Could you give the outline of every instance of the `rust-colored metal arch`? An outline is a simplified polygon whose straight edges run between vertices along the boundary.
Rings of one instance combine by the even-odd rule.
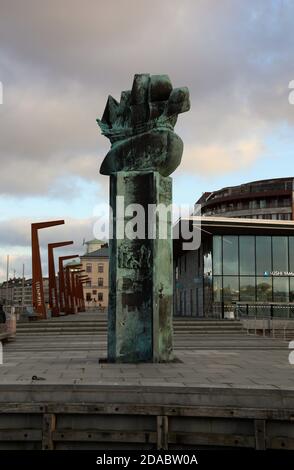
[[[46,310],[44,296],[43,280],[42,271],[39,242],[38,230],[64,224],[64,220],[57,220],[55,221],[51,221],[35,223],[31,223],[31,232],[32,254],[32,295],[33,307],[34,311],[40,319],[46,319]]]
[[[59,316],[60,312],[59,306],[57,286],[56,277],[54,258],[54,249],[57,248],[73,244],[73,241],[65,241],[61,242],[52,243],[48,244],[48,265],[49,287],[49,305],[51,309],[51,313],[53,317]]]
[[[64,269],[63,262],[66,260],[77,258],[80,256],[77,254],[75,255],[70,255],[59,257],[59,291],[60,311],[62,312],[69,313],[69,306],[67,290],[66,281],[64,273]]]

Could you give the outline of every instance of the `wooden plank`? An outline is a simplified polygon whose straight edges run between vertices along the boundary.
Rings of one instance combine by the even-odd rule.
[[[168,450],[168,417],[166,416],[157,416],[157,449],[160,450]]]
[[[42,412],[67,414],[71,413],[84,414],[108,414],[157,415],[161,411],[160,415],[202,417],[213,417],[250,418],[263,419],[294,420],[294,410],[290,409],[278,410],[272,409],[238,408],[202,407],[189,407],[177,406],[173,407],[141,405],[127,405],[123,404],[113,405],[80,404],[42,403],[2,403],[0,406],[0,413],[38,413]]]
[[[47,408],[47,406],[43,403],[16,403],[12,402],[10,403],[0,403],[0,414],[7,413],[31,414],[42,413],[46,412]]]
[[[169,435],[169,444],[180,445],[197,445],[218,446],[241,447],[251,448],[255,449],[255,441],[254,436],[247,435],[210,433],[202,433],[204,432],[194,433],[172,432]]]
[[[254,420],[255,440],[255,444],[256,450],[265,450],[266,448],[266,421],[261,419],[256,419]]]
[[[74,403],[70,404],[62,403],[9,403],[0,403],[0,413],[38,413],[69,414],[73,413],[78,414],[122,414],[156,416],[174,416],[199,417],[232,418],[257,419],[279,420],[294,421],[294,409],[271,409],[218,407],[188,406],[166,406],[126,404],[98,404],[92,403],[86,404]]]
[[[42,449],[45,450],[53,450],[54,448],[54,444],[52,436],[56,426],[56,418],[55,414],[50,413],[45,413],[43,416],[42,438]]]
[[[269,440],[268,444],[268,448],[273,449],[277,449],[294,450],[294,438],[288,437],[273,437]]]
[[[7,441],[41,441],[42,437],[42,433],[41,430],[35,429],[13,429],[9,428],[11,429],[1,429],[0,432],[0,442]]]
[[[109,430],[97,431],[92,429],[86,430],[71,430],[65,429],[63,430],[57,430],[52,433],[52,438],[54,442],[62,441],[83,442],[89,441],[90,442],[112,442],[145,443],[151,443],[155,444],[157,439],[157,433],[155,432],[145,431],[147,432],[141,431],[138,432],[134,431],[123,431]]]

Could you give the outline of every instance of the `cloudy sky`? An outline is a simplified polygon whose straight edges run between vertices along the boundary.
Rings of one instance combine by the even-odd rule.
[[[180,115],[176,129],[185,142],[182,164],[174,174],[174,202],[193,204],[202,192],[257,179],[293,175],[294,133],[294,106],[289,104],[289,82],[294,79],[294,1],[288,0],[95,0],[0,0],[0,80],[3,85],[3,102],[0,106],[0,280],[5,277],[6,253],[11,257],[11,273],[20,274],[22,263],[26,264],[26,273],[30,275],[30,222],[63,218],[67,225],[44,230],[41,239],[45,272],[45,246],[50,241],[73,239],[76,245],[67,251],[82,252],[82,238],[92,239],[96,205],[108,201],[108,178],[99,175],[99,166],[109,147],[107,139],[101,136],[95,120],[102,115],[107,95],[111,94],[118,99],[122,90],[130,88],[134,73],[169,74],[174,86],[188,86],[191,94],[191,112]]]

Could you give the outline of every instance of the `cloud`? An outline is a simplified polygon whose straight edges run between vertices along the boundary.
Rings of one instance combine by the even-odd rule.
[[[93,238],[93,227],[96,219],[94,218],[81,219],[65,218],[65,224],[40,230],[39,233],[40,246],[46,249],[48,243],[57,241],[68,240],[73,240],[76,246],[76,249],[80,250],[84,238]],[[31,243],[31,223],[42,221],[41,219],[32,220],[25,217],[23,218],[13,219],[0,221],[0,245],[3,245],[7,247],[29,247]],[[63,249],[73,249],[72,245],[70,248],[66,247]]]
[[[292,24],[294,3],[284,0],[277,1],[205,0],[160,0],[135,0],[113,1],[87,0],[83,2],[76,0],[29,0],[22,2],[15,0],[2,0],[0,21],[1,67],[1,79],[4,84],[4,104],[0,106],[0,158],[4,163],[0,175],[0,194],[43,194],[56,189],[63,177],[78,177],[104,185],[104,180],[98,174],[100,164],[109,147],[109,142],[101,136],[95,122],[96,117],[101,117],[108,93],[118,98],[121,90],[130,88],[133,74],[138,72],[169,73],[175,87],[186,85],[190,88],[192,108],[190,112],[179,117],[177,131],[188,147],[212,149],[218,147],[233,151],[244,141],[255,139],[262,141],[283,121],[293,125],[294,119],[293,109],[288,102],[288,82],[293,79],[292,60],[293,43]],[[233,171],[242,170],[244,163],[231,155],[227,159],[235,162],[227,165]],[[184,166],[190,171],[196,171],[192,159],[188,159]],[[206,172],[210,171],[209,165],[203,163]],[[259,152],[250,152],[257,157]]]
[[[195,146],[187,147],[184,152],[184,156],[180,167],[182,172],[187,172],[191,170],[200,175],[219,175],[234,171],[237,169],[246,169],[251,166],[257,160],[264,150],[264,146],[262,142],[257,139],[251,139],[237,142],[227,145],[219,145]]]
[[[22,271],[22,264],[24,263],[26,267],[26,275],[31,276],[31,226],[32,220],[22,218],[0,221],[0,279],[4,280],[6,277],[6,255],[10,254],[10,274],[12,277],[14,268],[19,276]],[[55,250],[56,256],[60,256],[70,254],[82,254],[86,251],[82,241],[93,239],[94,224],[97,218],[79,219],[67,218],[64,225],[44,229],[39,231],[39,238],[43,270],[44,276],[47,272],[47,247],[48,243],[70,240],[73,240],[74,244],[60,248]],[[34,220],[33,222],[42,221],[40,220]]]

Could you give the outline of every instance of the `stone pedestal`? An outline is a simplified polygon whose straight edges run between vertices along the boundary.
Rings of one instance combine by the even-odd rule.
[[[158,172],[124,171],[110,175],[110,202],[113,212],[113,233],[110,242],[110,275],[109,298],[108,356],[109,362],[159,362],[172,360],[172,288],[173,284],[172,270],[171,211],[165,219],[164,214],[154,212],[154,208],[161,204],[167,207],[172,203],[172,178],[161,176]],[[134,217],[139,218],[142,212],[132,212],[137,209],[129,204],[140,204],[145,212],[145,223],[134,227]],[[136,229],[129,232],[137,231],[138,238],[130,239],[122,233],[131,227]],[[128,213],[122,214],[128,206]],[[164,230],[168,236],[164,238]],[[163,229],[161,234],[158,229]]]

